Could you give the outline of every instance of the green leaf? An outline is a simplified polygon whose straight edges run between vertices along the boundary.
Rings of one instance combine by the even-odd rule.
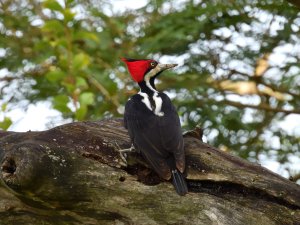
[[[86,89],[88,88],[88,84],[86,80],[82,77],[76,77],[76,87],[81,89],[82,90]]]
[[[74,39],[79,40],[83,39],[83,40],[96,42],[98,45],[100,42],[99,37],[94,33],[93,32],[89,32],[84,30],[79,30],[81,31],[76,32],[74,38]]]
[[[4,117],[3,121],[0,121],[0,128],[4,130],[6,130],[11,126],[12,122],[10,118],[6,117]]]
[[[72,21],[75,15],[76,14],[70,11],[72,10],[68,9],[65,9],[63,12],[64,17],[64,21],[67,22]]]
[[[67,4],[70,4],[74,2],[74,0],[67,0]]]
[[[53,98],[53,107],[57,110],[63,113],[70,113],[71,111],[69,107],[66,105],[69,103],[69,99],[68,96],[64,95],[58,95]]]
[[[74,56],[73,62],[73,66],[74,70],[81,70],[86,68],[90,63],[90,58],[87,54],[83,53],[79,53]]]
[[[55,70],[49,72],[45,75],[48,80],[53,83],[57,83],[55,82],[62,80],[64,78],[65,74],[64,72],[59,69],[55,69]]]
[[[68,77],[67,75],[61,83],[66,89],[67,91],[67,93],[72,93],[74,92],[76,88],[75,83],[75,77],[70,75]]]
[[[3,103],[5,104],[2,104],[1,109],[2,112],[5,112],[7,107],[7,103]]]
[[[51,34],[53,33],[56,34],[63,34],[64,32],[64,27],[62,23],[60,21],[56,20],[49,20],[48,22],[47,20],[42,28],[42,31],[47,32]]]
[[[62,11],[63,9],[62,7],[57,1],[53,0],[45,0],[43,4],[44,8],[47,8],[54,11]]]
[[[85,117],[87,113],[87,105],[83,104],[82,104],[78,110],[77,108],[77,111],[75,113],[75,118],[78,120],[83,120]]]
[[[81,94],[80,93],[79,100],[80,104],[83,105],[93,105],[95,102],[95,97],[94,93],[90,92],[85,92]]]

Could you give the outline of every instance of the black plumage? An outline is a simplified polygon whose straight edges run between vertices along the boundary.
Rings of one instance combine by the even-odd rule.
[[[183,176],[185,168],[184,142],[181,130],[180,121],[177,113],[169,97],[165,94],[161,92],[156,92],[154,84],[154,76],[150,81],[152,88],[146,85],[145,81],[140,82],[141,92],[147,95],[150,102],[152,110],[149,109],[143,101],[144,100],[144,96],[140,94],[136,94],[129,99],[125,107],[125,112],[124,116],[125,126],[129,133],[132,142],[136,150],[138,150],[150,164],[159,176],[167,180],[171,178],[174,186],[178,194],[183,195],[188,192],[186,182]],[[154,112],[156,102],[152,99],[154,94],[162,100],[161,112],[163,113],[163,116],[157,116]]]

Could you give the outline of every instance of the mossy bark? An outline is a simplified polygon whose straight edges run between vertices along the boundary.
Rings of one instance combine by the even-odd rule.
[[[185,144],[187,164],[187,176],[190,193],[183,197],[178,196],[173,189],[172,184],[157,177],[144,160],[136,153],[127,154],[127,165],[122,161],[118,149],[130,147],[130,141],[121,119],[111,119],[97,122],[84,122],[72,123],[57,127],[47,131],[18,133],[10,132],[0,132],[1,183],[0,188],[0,224],[183,224],[201,224],[205,225],[216,224],[232,225],[241,224],[260,224],[264,225],[300,224],[300,189],[298,185],[273,173],[257,164],[250,163],[242,159],[230,155],[201,142],[197,136],[190,133],[185,136]]]

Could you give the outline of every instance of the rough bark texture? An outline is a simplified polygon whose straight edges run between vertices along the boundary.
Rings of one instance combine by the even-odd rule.
[[[273,173],[257,164],[254,164],[216,149],[200,141],[195,132],[188,133],[185,137],[186,156],[188,168],[187,172],[188,182],[190,192],[184,197],[178,196],[169,182],[160,180],[137,153],[131,153],[127,155],[127,166],[121,159],[118,149],[130,147],[130,140],[120,118],[95,122],[80,122],[63,125],[47,131],[18,133],[10,132],[0,132],[0,154],[1,166],[0,201],[0,224],[183,224],[199,224],[208,225],[218,224],[235,225],[239,224],[268,225],[300,224],[300,189],[298,185]]]

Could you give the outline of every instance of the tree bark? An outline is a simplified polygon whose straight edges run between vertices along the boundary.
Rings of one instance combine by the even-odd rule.
[[[298,185],[258,165],[228,154],[202,142],[196,131],[187,133],[185,137],[185,143],[189,192],[186,196],[182,197],[176,194],[171,183],[160,179],[149,167],[140,155],[134,152],[127,155],[127,165],[121,158],[118,150],[131,147],[130,141],[121,119],[111,119],[94,122],[80,122],[63,125],[46,131],[17,133],[13,132],[0,132],[0,149],[1,171],[0,194],[0,224],[176,224],[231,225],[244,224],[267,225],[300,224],[300,189]]]

